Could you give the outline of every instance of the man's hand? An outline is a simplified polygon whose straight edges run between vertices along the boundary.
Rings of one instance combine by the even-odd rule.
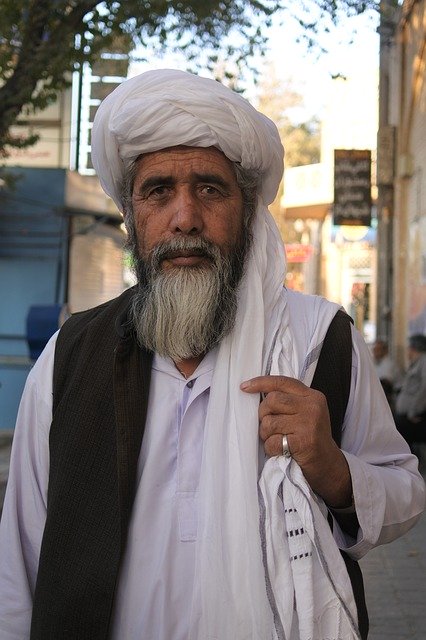
[[[266,454],[270,456],[282,455],[282,435],[287,435],[288,445],[292,456],[298,463],[311,487],[331,507],[339,508],[350,506],[352,499],[352,487],[349,469],[346,459],[332,438],[329,413],[326,398],[321,392],[308,387],[298,380],[283,376],[261,376],[241,383],[241,389],[248,393],[261,393],[264,397],[259,406],[260,427],[259,432],[264,444]]]

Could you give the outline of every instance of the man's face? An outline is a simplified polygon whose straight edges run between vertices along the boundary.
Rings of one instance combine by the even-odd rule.
[[[139,253],[142,259],[146,260],[151,250],[161,243],[180,238],[203,238],[215,244],[224,255],[228,255],[241,238],[243,223],[243,201],[232,164],[217,148],[172,147],[161,151],[145,154],[138,160],[132,200]],[[169,252],[162,261],[161,268],[198,267],[209,260],[201,251],[180,250]]]
[[[407,350],[408,358],[409,363],[414,363],[420,357],[421,353],[412,347],[410,346],[409,345]]]
[[[385,343],[381,341],[376,341],[373,346],[373,354],[374,358],[376,361],[380,361],[387,353],[387,347]]]

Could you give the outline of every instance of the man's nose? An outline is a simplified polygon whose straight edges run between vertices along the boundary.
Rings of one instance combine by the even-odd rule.
[[[174,233],[181,233],[187,235],[197,235],[202,231],[203,225],[201,206],[195,195],[187,189],[183,189],[178,191],[173,201],[173,211],[171,221],[171,231]]]

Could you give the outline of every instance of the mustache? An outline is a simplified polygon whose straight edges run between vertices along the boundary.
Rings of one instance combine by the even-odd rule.
[[[217,260],[220,251],[214,243],[202,237],[192,238],[183,238],[174,238],[168,241],[164,241],[157,244],[151,250],[148,257],[148,261],[152,269],[156,270],[160,267],[162,260],[183,256],[195,255],[207,258],[214,262]]]

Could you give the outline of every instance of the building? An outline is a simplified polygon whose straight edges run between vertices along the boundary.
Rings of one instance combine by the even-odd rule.
[[[414,333],[426,333],[426,0],[405,0],[400,8],[388,1],[383,3],[381,30],[381,89],[380,94],[381,126],[379,132],[379,148],[382,147],[381,160],[378,165],[381,200],[380,215],[383,227],[390,229],[382,244],[383,264],[379,276],[381,283],[389,282],[389,292],[382,290],[382,299],[390,298],[390,324],[388,334],[400,365],[406,364],[406,351],[407,337]]]
[[[43,346],[69,313],[95,306],[121,293],[126,286],[123,246],[125,238],[121,217],[114,204],[102,190],[90,164],[90,130],[97,104],[123,79],[127,72],[128,57],[122,54],[108,54],[93,69],[85,68],[82,74],[76,74],[72,88],[63,92],[56,103],[23,124],[18,125],[14,133],[38,133],[41,137],[36,145],[25,150],[13,151],[6,162],[8,172],[15,184],[0,184],[0,296],[1,302],[0,323],[0,429],[13,429],[18,404],[28,372]]]

